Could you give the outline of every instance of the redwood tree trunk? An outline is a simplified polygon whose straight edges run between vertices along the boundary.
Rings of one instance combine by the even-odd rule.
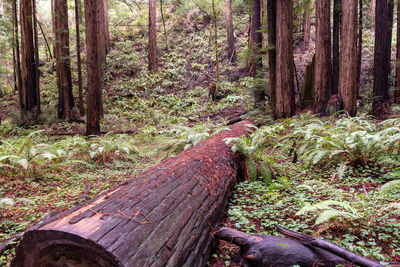
[[[293,0],[282,0],[276,2],[277,17],[276,15],[277,20],[276,24],[277,28],[276,33],[276,107],[275,112],[277,118],[291,117],[295,112],[294,90],[293,49]]]
[[[267,0],[267,6],[268,28],[268,80],[269,90],[270,96],[269,94],[271,108],[273,117],[276,118],[275,109],[276,111],[276,0]]]
[[[252,2],[253,4],[251,18],[250,34],[249,39],[250,55],[249,59],[248,72],[250,76],[255,77],[260,75],[259,73],[261,72],[263,67],[262,62],[262,57],[261,53],[262,49],[262,33],[260,32],[261,28],[261,0],[253,0]],[[254,92],[254,99],[256,104],[265,105],[265,93],[264,88],[256,88]]]
[[[62,119],[71,120],[71,115],[72,109],[74,106],[74,102],[72,90],[72,85],[70,63],[69,40],[68,17],[68,11],[67,0],[54,0],[55,16],[56,44],[56,61],[57,83],[59,91],[58,108],[58,118]]]
[[[304,12],[304,19],[303,23],[304,27],[303,32],[303,42],[307,44],[307,47],[310,41],[311,23],[311,14],[310,10],[311,4],[311,0],[306,0],[306,4]]]
[[[102,98],[101,81],[102,73],[101,69],[102,61],[101,56],[104,50],[101,44],[101,29],[100,18],[97,14],[100,12],[98,2],[97,0],[85,0],[85,14],[86,36],[87,66],[87,114],[86,135],[100,135],[100,120],[102,113]]]
[[[20,8],[21,16],[20,14],[21,34],[22,47],[21,52],[22,74],[22,112],[32,112],[35,117],[37,114],[37,110],[38,104],[39,99],[37,94],[36,81],[35,58],[34,53],[33,30],[32,20],[33,16],[32,7],[32,0],[20,0]]]
[[[225,0],[226,10],[226,26],[227,32],[228,48],[228,52],[229,62],[233,62],[232,63],[236,61],[236,57],[235,40],[233,26],[232,17],[231,0]]]
[[[342,16],[341,39],[340,62],[339,85],[339,94],[343,103],[343,107],[351,116],[355,116],[357,111],[356,107],[357,97],[357,1],[351,0],[342,0]]]
[[[375,40],[374,63],[374,77],[373,92],[374,100],[372,113],[377,116],[382,115],[383,108],[382,103],[389,101],[389,81],[390,59],[390,54],[388,42],[392,38],[389,38],[389,10],[388,0],[377,0],[376,3],[375,31]]]
[[[330,16],[330,0],[318,0],[316,3],[316,34],[315,53],[316,57],[315,66],[315,79],[314,83],[315,89],[314,88],[315,96],[315,108],[314,106],[315,113],[320,113],[324,116],[326,105],[329,99],[331,92],[331,73],[332,69],[331,60],[331,39]]]
[[[145,172],[138,175],[128,182],[108,191],[88,202],[38,225],[26,233],[16,251],[16,256],[12,266],[62,266],[72,261],[81,266],[194,266],[206,266],[212,238],[210,233],[219,225],[237,177],[241,174],[241,162],[224,140],[231,137],[236,137],[247,134],[249,121],[243,121],[232,128],[221,132],[198,145],[185,151],[174,157],[166,160]]]
[[[395,103],[400,103],[400,2],[399,0],[397,7],[397,37],[396,56],[396,84],[394,94],[394,99]]]
[[[149,51],[149,72],[153,72],[157,71],[158,66],[157,61],[157,47],[156,26],[156,0],[149,0],[149,45],[148,43]]]
[[[22,78],[20,62],[21,62],[20,56],[19,37],[18,25],[17,4],[17,0],[13,0],[12,4],[13,12],[13,18],[15,38],[14,37],[15,43],[16,64],[16,73],[18,90],[19,100],[20,109],[23,110],[23,104],[22,83]]]
[[[77,57],[78,77],[79,99],[78,103],[80,114],[82,116],[84,115],[83,94],[82,76],[81,57],[81,49],[80,28],[80,1],[82,0],[75,0],[75,13],[76,33],[76,37],[77,53]]]
[[[357,87],[358,91],[357,92],[357,96],[359,96],[360,82],[361,71],[362,57],[362,53],[363,27],[363,0],[359,0],[359,11],[358,30],[358,51],[357,62],[358,60],[357,67]]]
[[[342,0],[334,0],[333,22],[333,60],[332,58],[333,63],[332,82],[332,95],[338,93],[339,81],[339,71],[340,67],[339,65],[339,61],[340,55],[339,57],[340,47],[339,42],[340,38],[340,34],[341,8]]]

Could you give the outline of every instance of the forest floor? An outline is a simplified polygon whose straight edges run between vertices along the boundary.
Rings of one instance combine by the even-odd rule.
[[[237,32],[239,57],[237,64],[229,64],[226,55],[224,28],[219,28],[219,42],[222,73],[217,102],[209,101],[208,90],[214,79],[214,51],[208,30],[209,25],[201,11],[197,10],[169,20],[169,50],[159,41],[160,71],[150,74],[146,69],[146,53],[147,39],[143,28],[114,31],[111,50],[107,58],[107,68],[104,79],[104,117],[102,123],[103,136],[88,138],[84,137],[85,126],[84,122],[63,122],[56,119],[57,95],[55,72],[49,72],[50,64],[42,67],[41,88],[44,114],[35,122],[21,120],[18,114],[17,95],[1,98],[0,115],[2,122],[0,133],[0,242],[20,233],[49,214],[64,211],[134,177],[138,173],[202,141],[226,125],[229,120],[243,114],[261,127],[250,137],[239,139],[232,143],[235,150],[245,156],[249,171],[248,177],[237,185],[222,225],[250,233],[278,234],[273,225],[278,224],[289,229],[323,238],[365,256],[387,262],[400,260],[400,189],[398,181],[400,177],[399,107],[393,107],[392,119],[385,122],[376,121],[367,116],[369,94],[365,93],[358,118],[334,117],[319,118],[309,113],[303,113],[291,119],[273,121],[266,108],[255,108],[252,102],[252,92],[261,82],[267,84],[265,79],[256,79],[245,76],[248,16],[239,17]],[[238,248],[222,241],[213,252],[208,263],[212,266],[236,266],[233,259]],[[301,85],[305,67],[312,57],[313,42],[307,46],[297,41],[295,57],[298,80]],[[362,93],[370,91],[372,43],[366,38],[363,58]],[[11,249],[0,258],[0,265],[7,265],[15,253]]]

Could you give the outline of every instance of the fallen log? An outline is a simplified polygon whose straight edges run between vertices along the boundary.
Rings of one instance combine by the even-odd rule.
[[[301,267],[324,266],[336,266],[340,264],[347,266],[353,266],[355,265],[365,267],[384,267],[377,262],[355,254],[326,241],[287,230],[281,227],[277,226],[279,232],[290,238],[261,234],[251,235],[232,229],[226,228],[222,228],[213,235],[217,238],[232,243],[240,247],[239,262],[245,266],[287,266],[300,265]]]
[[[224,142],[225,138],[241,136],[248,133],[250,121],[243,121],[195,146],[157,165],[126,183],[118,186],[82,205],[61,214],[44,222],[25,233],[16,251],[12,266],[30,267],[43,266],[193,266],[204,266],[207,260],[211,239],[210,232],[219,224],[236,179],[241,173],[241,161]]]

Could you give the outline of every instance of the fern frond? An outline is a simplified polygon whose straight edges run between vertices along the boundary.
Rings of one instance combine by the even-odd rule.
[[[388,182],[383,185],[379,190],[379,194],[385,194],[391,191],[400,187],[400,180],[394,180],[389,182]]]
[[[320,213],[316,220],[315,225],[321,224],[327,222],[333,218],[336,217],[340,217],[349,219],[354,220],[352,219],[356,219],[360,216],[358,216],[352,213],[347,212],[334,209],[327,209]]]

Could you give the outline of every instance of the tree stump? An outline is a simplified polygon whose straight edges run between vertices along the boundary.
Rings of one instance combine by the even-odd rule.
[[[128,182],[120,185],[77,207],[63,213],[34,227],[25,233],[17,250],[12,266],[130,266],[204,266],[208,257],[211,238],[210,233],[220,222],[235,181],[241,173],[241,161],[224,142],[225,138],[236,137],[247,134],[253,123],[247,120],[234,125],[230,130],[223,131],[201,143],[169,159],[138,175]]]

